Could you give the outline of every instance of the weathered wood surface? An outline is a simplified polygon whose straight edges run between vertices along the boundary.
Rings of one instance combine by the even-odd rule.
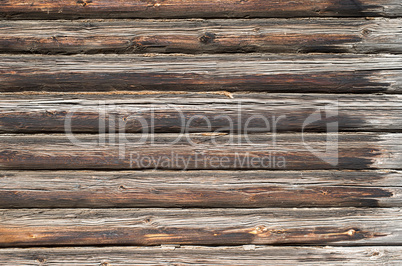
[[[36,209],[0,210],[0,246],[5,247],[40,246],[95,245],[156,245],[167,244],[220,245],[270,244],[359,245],[402,245],[402,217],[400,208],[375,209],[359,208],[323,208],[289,209],[274,208],[254,210],[234,209],[52,209]]]
[[[64,171],[2,171],[0,178],[0,208],[104,208],[127,207],[200,207],[225,208],[302,207],[402,207],[402,173],[398,171],[216,171],[122,171],[118,172]]]
[[[329,0],[277,1],[255,0],[71,0],[61,1],[47,0],[29,1],[3,0],[0,4],[0,144],[0,265],[125,265],[130,264],[179,265],[299,265],[305,263],[311,265],[402,264],[402,30],[402,5],[400,0]]]
[[[402,57],[398,55],[276,55],[264,54],[242,55],[215,55],[190,56],[170,55],[145,56],[141,55],[119,55],[41,56],[0,56],[0,91],[4,92],[27,91],[101,91],[124,90],[136,91],[145,89],[164,90],[210,90],[288,92],[372,93],[378,92],[387,93],[400,93],[402,86]]]
[[[99,265],[103,266],[112,265],[207,265],[240,265],[244,266],[253,265],[323,265],[354,265],[358,264],[371,265],[400,265],[402,261],[402,248],[397,246],[353,247],[338,247],[334,246],[320,247],[304,247],[288,246],[284,247],[264,246],[251,247],[228,246],[218,247],[190,246],[171,247],[169,246],[163,247],[90,247],[28,248],[12,248],[0,249],[0,265],[37,265],[42,263],[46,265]]]
[[[401,169],[402,151],[402,134],[383,133],[323,134],[287,134],[211,135],[207,133],[200,134],[153,134],[147,136],[143,134],[110,135],[106,134],[92,135],[0,135],[0,169],[104,169],[113,170],[136,169],[202,169],[223,170],[243,169],[308,170],[339,169]]]
[[[65,54],[88,53],[199,53],[267,52],[332,52],[355,53],[402,53],[402,19],[381,19],[369,20],[353,19],[287,19],[223,20],[123,20],[112,21],[108,20],[52,21],[1,21],[0,26],[0,52],[7,53],[61,53]]]
[[[402,10],[399,0],[383,0],[379,1],[369,0],[349,1],[329,0],[277,1],[251,0],[246,1],[228,0],[219,1],[193,0],[152,0],[147,1],[135,0],[131,1],[115,0],[71,0],[60,2],[45,0],[35,2],[11,0],[4,0],[0,6],[0,17],[8,19],[23,19],[32,18],[36,19],[77,18],[198,18],[216,18],[269,17],[296,17],[329,16],[401,16]]]
[[[308,131],[327,132],[327,123],[337,121],[339,131],[385,131],[400,132],[402,128],[402,95],[381,95],[281,94],[246,94],[218,92],[214,93],[168,92],[163,93],[151,92],[128,93],[120,92],[116,94],[112,92],[103,94],[51,93],[25,94],[0,94],[0,133],[62,133],[68,130],[77,133],[92,133],[124,131],[130,133],[149,131],[164,133],[168,132],[175,133],[181,132],[185,127],[188,132],[216,132],[239,133],[253,130],[260,132]],[[307,117],[324,110],[328,114],[317,121],[305,124]],[[138,122],[139,117],[145,120],[144,125]],[[66,125],[66,121],[71,121],[71,125]]]

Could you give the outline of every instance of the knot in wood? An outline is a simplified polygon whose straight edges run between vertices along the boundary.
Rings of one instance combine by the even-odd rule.
[[[199,41],[204,44],[208,44],[213,42],[213,41],[216,37],[216,35],[214,33],[206,32],[200,37],[199,36]]]

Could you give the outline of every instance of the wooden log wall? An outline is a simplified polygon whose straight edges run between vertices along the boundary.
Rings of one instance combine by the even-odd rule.
[[[345,18],[340,19],[328,18],[322,18],[308,19],[300,18],[298,19],[238,19],[235,25],[232,20],[170,20],[166,21],[154,20],[112,20],[12,21],[7,21],[0,29],[0,51],[4,53],[33,53],[70,54],[85,53],[89,54],[102,53],[223,53],[246,52],[282,52],[287,53],[330,52],[357,53],[372,53],[381,52],[402,53],[402,42],[401,19],[395,18],[375,18],[368,20]]]
[[[0,265],[305,265],[401,265],[402,233],[402,6],[399,0],[313,0],[291,1],[235,0],[122,0],[26,1],[4,0],[0,5]]]
[[[119,0],[99,0],[95,1],[89,0],[68,0],[61,3],[50,0],[41,0],[37,2],[7,0],[2,3],[0,11],[3,18],[10,19],[55,19],[66,18],[70,19],[79,18],[231,18],[254,17],[315,17],[319,16],[350,17],[373,16],[398,17],[402,14],[401,6],[399,0],[383,0],[379,1],[369,0],[350,1],[336,0],[305,0],[297,2],[288,0],[269,2],[262,0],[235,1],[231,0],[216,1],[198,0],[157,0],[147,1],[135,0],[131,1]]]

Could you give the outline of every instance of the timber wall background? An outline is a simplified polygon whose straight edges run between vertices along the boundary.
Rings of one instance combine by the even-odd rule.
[[[235,0],[210,1],[180,0],[123,0],[25,1],[5,0],[0,2],[0,186],[0,265],[118,265],[147,264],[155,265],[198,264],[210,265],[317,264],[371,264],[400,265],[402,261],[402,95],[402,5],[400,0],[313,0],[291,1]],[[187,164],[158,164],[150,159],[135,165],[129,156],[121,156],[122,146],[114,134],[121,131],[122,120],[128,141],[124,146],[125,153],[141,153],[144,157],[177,155],[189,159]],[[339,161],[335,165],[318,158],[306,147],[305,142],[322,151],[327,142],[327,123],[338,122],[338,154],[328,156]],[[280,169],[270,166],[235,165],[238,156],[263,157],[270,153],[286,158],[286,167]],[[286,114],[286,118],[278,122],[274,132],[272,128],[244,135],[245,122],[253,116],[274,117]],[[325,117],[302,128],[304,121],[323,106],[338,112],[336,116]],[[228,168],[199,163],[197,155],[227,160]],[[65,133],[66,120],[71,121],[71,134],[82,143],[98,144],[75,146]],[[152,129],[156,134],[144,144],[137,144],[141,132]],[[183,117],[190,122],[188,138],[179,138]],[[263,119],[253,119],[248,126],[261,129],[265,126]],[[235,130],[222,129],[230,119]],[[139,123],[134,118],[142,117],[147,122]],[[275,139],[276,146],[265,145]]]

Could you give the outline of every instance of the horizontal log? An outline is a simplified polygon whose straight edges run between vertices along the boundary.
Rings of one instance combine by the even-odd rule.
[[[337,121],[338,131],[385,131],[400,132],[402,128],[402,95],[380,95],[282,94],[246,94],[218,92],[214,93],[168,92],[163,93],[149,92],[130,93],[126,92],[108,92],[102,94],[52,93],[28,94],[16,94],[12,93],[0,95],[0,133],[62,133],[70,130],[76,133],[95,133],[124,131],[130,133],[136,133],[148,131],[163,133],[193,132],[215,132],[242,133],[246,131],[267,132],[311,131],[318,132],[327,132],[327,123]],[[305,123],[310,115],[319,114],[325,108],[327,115],[309,123]],[[140,118],[147,122],[142,124],[138,122]],[[66,121],[72,122],[66,126]]]
[[[216,18],[223,17],[227,18],[250,17],[298,17],[321,16],[398,16],[402,14],[399,0],[384,0],[378,1],[370,0],[348,1],[323,0],[285,1],[274,1],[254,0],[244,1],[224,0],[220,1],[192,0],[173,0],[165,1],[161,0],[147,1],[135,0],[131,1],[113,0],[99,0],[95,1],[87,0],[68,0],[61,3],[48,0],[34,2],[11,0],[4,0],[0,6],[0,14],[3,19],[23,19],[32,18],[47,19],[66,18],[70,19],[79,18],[191,18],[195,17],[208,18]]]
[[[0,247],[50,246],[113,245],[152,245],[171,244],[194,245],[294,244],[333,245],[400,245],[402,241],[401,225],[402,219],[400,208],[375,209],[369,208],[328,208],[286,209],[275,208],[254,210],[232,209],[102,209],[33,209],[1,210],[0,223]]]
[[[401,143],[402,134],[376,133],[339,134],[331,132],[327,134],[280,134],[216,135],[208,133],[198,134],[116,134],[82,135],[73,134],[61,135],[0,135],[0,169],[106,169],[110,170],[139,169],[183,169],[187,170],[196,169],[226,170],[241,169],[310,170],[337,169],[401,169],[402,151]]]
[[[293,53],[318,52],[375,53],[383,52],[388,53],[402,53],[402,32],[400,28],[402,19],[374,19],[370,20],[358,19],[256,19],[254,20],[169,20],[124,20],[112,21],[108,20],[52,21],[3,21],[0,25],[0,52],[7,53],[16,53],[20,52],[52,54],[59,53],[67,54],[86,53],[216,53],[251,52],[289,52]]]
[[[240,265],[244,266],[253,265],[265,265],[269,264],[280,265],[322,265],[323,261],[328,265],[354,265],[358,264],[371,265],[398,265],[402,263],[402,248],[397,246],[353,247],[302,247],[288,246],[280,247],[252,246],[250,251],[245,247],[232,246],[218,247],[188,246],[171,247],[166,245],[166,248],[156,247],[77,247],[51,248],[16,248],[0,249],[0,260],[4,262],[13,262],[13,265],[36,265],[41,262],[47,265],[131,265],[135,264],[158,265]]]
[[[376,92],[389,93],[400,93],[402,86],[402,57],[398,55],[285,55],[254,54],[252,55],[226,55],[214,56],[210,55],[194,56],[164,55],[149,56],[118,55],[96,56],[0,56],[1,67],[0,72],[0,92],[29,91],[104,91],[125,90],[134,91],[151,89],[156,90],[205,90],[289,92],[372,93]]]
[[[398,171],[262,171],[124,171],[117,172],[58,171],[2,171],[0,178],[0,208],[103,208],[126,207],[188,207],[227,208],[300,207],[402,207],[402,188],[401,183],[402,173]]]

